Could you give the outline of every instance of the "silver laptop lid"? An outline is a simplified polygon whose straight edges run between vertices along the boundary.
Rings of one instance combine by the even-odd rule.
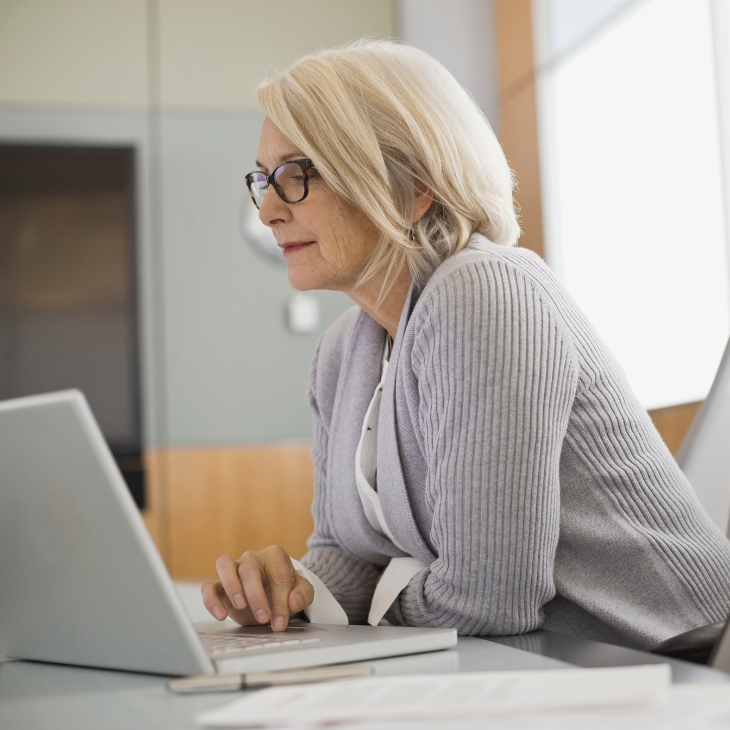
[[[730,344],[729,340],[710,391],[680,447],[676,456],[677,462],[694,489],[702,505],[710,517],[723,533],[727,535],[730,519],[730,449],[727,444],[730,433]]]
[[[10,657],[174,675],[213,672],[212,665],[188,617],[83,395],[76,390],[0,402],[0,654]]]

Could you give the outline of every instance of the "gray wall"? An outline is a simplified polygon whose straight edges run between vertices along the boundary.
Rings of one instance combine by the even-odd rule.
[[[244,243],[238,226],[242,202],[248,196],[244,177],[254,166],[262,113],[236,113],[166,112],[162,118],[162,191],[167,357],[170,441],[177,444],[247,442],[309,438],[310,428],[306,397],[309,363],[321,331],[310,335],[293,335],[286,330],[284,316],[286,302],[293,292],[288,283],[285,264],[272,263]],[[319,292],[325,327],[353,303],[342,294]]]
[[[242,176],[253,167],[261,118],[254,87],[273,68],[283,68],[306,53],[368,35],[393,36],[394,0],[212,0],[27,0],[0,4],[0,141],[133,145],[137,152],[138,258],[144,434],[147,445],[228,444],[310,439],[306,387],[311,355],[320,332],[350,305],[342,295],[318,293],[322,310],[321,331],[307,336],[289,334],[284,323],[284,309],[290,294],[285,271],[246,248],[238,229],[239,206],[247,194]]]
[[[262,115],[257,112],[162,112],[159,116],[142,111],[60,110],[0,105],[0,141],[118,145],[133,145],[137,153],[137,229],[144,442],[148,445],[223,444],[307,440],[311,436],[306,390],[311,357],[321,332],[352,304],[341,294],[318,292],[322,309],[322,329],[312,335],[293,335],[285,328],[285,306],[293,290],[288,285],[285,267],[274,264],[247,247],[239,231],[239,212],[246,195],[244,174],[253,168]]]

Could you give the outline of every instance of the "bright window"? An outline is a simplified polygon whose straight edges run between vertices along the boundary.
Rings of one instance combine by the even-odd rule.
[[[546,258],[620,362],[644,407],[653,408],[699,400],[707,395],[730,330],[730,299],[727,232],[725,224],[716,78],[710,0],[638,0],[609,18],[599,30],[551,59],[543,47],[543,64],[538,75],[543,187],[546,227]],[[546,23],[552,5],[565,15],[566,2],[543,1],[536,17]]]

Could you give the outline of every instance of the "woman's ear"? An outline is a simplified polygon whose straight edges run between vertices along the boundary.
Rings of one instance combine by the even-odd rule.
[[[419,184],[419,191],[414,202],[414,213],[413,224],[414,224],[423,217],[430,207],[434,200],[435,196],[432,190],[425,187],[421,188]]]

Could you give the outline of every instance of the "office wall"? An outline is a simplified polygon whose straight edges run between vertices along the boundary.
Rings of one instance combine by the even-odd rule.
[[[264,3],[253,0],[9,0],[0,0],[0,103],[117,108],[145,107],[153,97],[165,107],[226,110],[257,110],[254,87],[270,67],[284,67],[306,53],[369,35],[393,36],[395,11],[392,0],[270,0]]]
[[[253,167],[262,114],[256,107],[253,86],[272,68],[283,68],[303,54],[368,35],[393,36],[395,11],[393,0],[270,0],[266,3],[243,0],[0,0],[0,141],[133,145],[137,154],[137,238],[143,386],[143,415],[150,503],[145,519],[167,562],[177,576],[198,578],[222,551],[239,552],[267,540],[282,542],[294,555],[301,554],[312,521],[305,506],[311,501],[312,475],[308,452],[311,435],[306,390],[310,360],[319,335],[351,302],[337,293],[318,293],[322,311],[321,331],[308,335],[292,335],[285,326],[284,310],[290,293],[285,270],[246,247],[239,229],[240,208],[247,195],[243,176]],[[263,503],[276,506],[267,519],[260,517]]]
[[[495,130],[499,131],[499,109],[497,87],[497,59],[494,26],[494,0],[398,0],[396,7],[398,34],[404,40],[422,49],[440,61],[475,99]]]
[[[273,0],[265,2],[253,0],[156,0],[159,11],[160,99],[163,106],[176,108],[257,110],[254,88],[270,67],[283,68],[307,53],[369,35],[393,36],[394,9],[391,0]]]
[[[216,0],[204,3],[188,0],[25,0],[0,2],[0,110],[9,122],[0,129],[0,138],[91,142],[94,137],[136,145],[143,179],[138,200],[143,355],[145,440],[149,446],[250,443],[309,439],[310,431],[305,395],[309,359],[320,333],[303,336],[288,333],[283,315],[290,291],[285,272],[247,249],[239,230],[240,205],[247,195],[243,175],[254,167],[256,143],[263,117],[256,105],[254,87],[270,68],[282,68],[307,52],[368,35],[392,36],[394,11],[391,0],[333,0],[254,2],[247,0]],[[350,304],[343,296],[321,294],[323,328]],[[122,116],[144,131],[145,141],[131,131],[117,134]]]
[[[148,101],[147,4],[144,0],[0,0],[0,103],[18,105],[26,104],[71,107],[132,108],[144,107]]]

